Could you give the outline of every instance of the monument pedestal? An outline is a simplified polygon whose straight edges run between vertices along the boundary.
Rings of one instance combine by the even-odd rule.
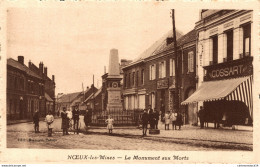
[[[113,88],[109,88],[107,89],[108,95],[108,99],[107,110],[110,111],[118,111],[123,109],[123,107],[121,101],[121,89],[117,87],[115,88],[111,87]]]
[[[149,134],[151,134],[155,135],[160,134],[160,130],[158,129],[149,129]]]

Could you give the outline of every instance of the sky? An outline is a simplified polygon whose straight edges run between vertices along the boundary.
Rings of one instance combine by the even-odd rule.
[[[172,29],[171,9],[175,8],[176,30],[186,33],[193,29],[196,23],[199,19],[199,9],[193,8],[192,5],[188,6],[184,6],[176,8],[173,3],[158,3],[154,2],[140,3],[119,3],[112,2],[108,3],[88,3],[83,6],[75,8],[54,7],[50,8],[39,7],[29,8],[9,8],[7,14],[7,58],[12,58],[16,60],[18,55],[25,56],[25,63],[27,66],[30,59],[37,67],[41,60],[48,69],[48,76],[55,75],[56,89],[56,93],[69,93],[78,91],[82,91],[82,82],[85,88],[91,85],[93,74],[95,77],[95,86],[100,87],[102,83],[101,77],[104,73],[104,65],[108,70],[108,61],[110,49],[114,48],[118,49],[119,55],[119,59],[127,59],[132,60],[139,56],[142,52]]]

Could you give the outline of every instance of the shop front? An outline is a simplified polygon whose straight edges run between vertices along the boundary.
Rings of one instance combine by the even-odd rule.
[[[253,59],[252,57],[245,57],[245,58],[232,61],[204,67],[205,72],[204,81],[196,91],[187,99],[181,105],[186,105],[199,102],[203,102],[205,113],[205,120],[208,122],[220,123],[225,126],[238,125],[253,125],[253,101],[252,97],[253,69],[252,63]]]

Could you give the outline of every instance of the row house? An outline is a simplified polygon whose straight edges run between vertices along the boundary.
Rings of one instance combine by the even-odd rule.
[[[252,124],[253,118],[253,104],[252,91],[253,67],[252,42],[252,38],[251,34],[253,26],[253,11],[249,10],[201,10],[200,20],[196,23],[197,39],[198,56],[197,59],[198,72],[197,70],[198,78],[197,91],[190,97],[181,104],[192,104],[196,103],[200,106],[204,106],[206,113],[207,122],[223,122],[228,125],[243,124]]]
[[[7,60],[7,96],[6,100],[7,104],[7,120],[30,119],[35,111],[38,110],[43,117],[45,110],[43,103],[44,103],[44,82],[43,78],[28,68],[24,63],[24,56],[18,56],[18,61],[11,58]]]
[[[55,77],[53,74],[51,79],[50,77],[49,79],[48,75],[47,68],[46,66],[45,68],[43,62],[40,62],[38,67],[33,63],[30,60],[28,64],[29,69],[39,75],[44,81],[44,102],[40,104],[41,106],[45,108],[45,112],[44,114],[49,111],[54,113],[55,111],[55,104],[56,100],[55,95],[55,86],[56,88],[55,81]]]
[[[149,104],[154,109],[161,111],[163,115],[167,111],[180,112],[175,110],[176,107],[175,102],[175,95],[176,91],[175,86],[175,60],[174,45],[170,36],[164,37],[157,42],[157,46],[152,46],[145,51],[140,57],[129,65],[123,68],[124,74],[123,96],[124,102],[124,107],[126,110],[141,109],[147,108]],[[184,101],[188,97],[195,91],[196,87],[196,31],[194,29],[182,37],[178,32],[177,34],[177,42],[179,62],[178,71],[181,76],[179,81],[180,85],[180,101]],[[196,105],[193,104],[181,107],[181,111],[184,115],[185,123],[195,123],[196,119]]]

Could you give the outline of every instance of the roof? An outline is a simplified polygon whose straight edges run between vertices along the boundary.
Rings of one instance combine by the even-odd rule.
[[[75,101],[75,97],[76,98],[83,92],[76,92],[74,93],[66,94],[60,97],[58,101],[60,103],[73,102],[74,99]]]
[[[181,46],[185,44],[189,43],[196,40],[196,30],[194,29],[192,30],[178,39],[177,42],[177,46]],[[171,43],[171,44],[165,47],[161,52],[162,52],[173,49],[174,47],[174,43]]]
[[[97,90],[94,94],[94,98],[96,98],[102,91],[102,86],[101,88]],[[93,93],[84,101],[85,102],[86,102],[91,99],[93,99]]]
[[[44,95],[46,100],[49,101],[53,102],[53,100],[46,92],[45,95]]]
[[[251,77],[244,77],[240,78],[214,81],[203,82],[199,88],[187,99],[183,102],[181,104],[183,105],[196,102],[205,101],[210,101],[221,100],[228,97],[237,87],[245,82],[245,83],[249,83],[247,82],[246,81]]]
[[[20,70],[23,71],[29,75],[37,78],[42,79],[40,76],[31,70],[25,65],[23,65],[17,61],[11,58],[10,57],[7,61],[7,65],[11,66]]]
[[[171,29],[169,32],[168,32],[158,40],[154,43],[148,48],[143,52],[135,59],[134,58],[133,62],[126,66],[127,67],[138,63],[143,61],[145,59],[149,57],[157,54],[164,50],[167,46],[166,39],[173,36],[173,33]],[[182,33],[178,31],[177,32],[176,38],[179,39],[181,37]]]

